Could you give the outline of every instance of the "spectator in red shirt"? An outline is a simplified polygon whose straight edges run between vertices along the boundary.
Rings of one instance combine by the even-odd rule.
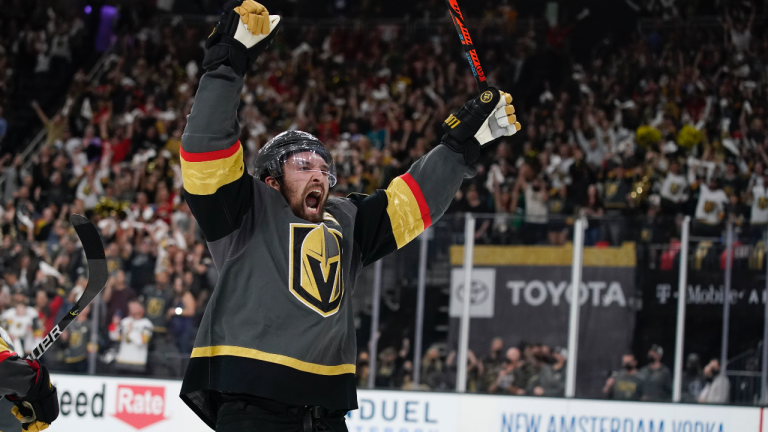
[[[35,301],[39,314],[39,318],[44,329],[44,334],[48,334],[53,328],[56,323],[56,317],[63,302],[62,298],[54,293],[49,299],[49,295],[44,289],[39,289],[36,293]]]
[[[331,113],[324,113],[322,117],[321,123],[317,125],[318,131],[318,138],[322,141],[326,142],[327,141],[336,140],[339,136],[339,119],[332,116]],[[337,110],[338,113],[341,113],[341,110]]]

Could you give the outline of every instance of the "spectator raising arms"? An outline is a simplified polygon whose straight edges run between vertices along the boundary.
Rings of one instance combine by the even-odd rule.
[[[152,330],[153,326],[150,320],[144,317],[144,307],[136,300],[131,300],[128,304],[129,314],[125,318],[119,319],[115,316],[112,323],[109,327],[109,335],[111,340],[120,342],[116,360],[116,369],[122,373],[136,374],[141,375],[145,373],[148,353],[148,345],[152,336]]]

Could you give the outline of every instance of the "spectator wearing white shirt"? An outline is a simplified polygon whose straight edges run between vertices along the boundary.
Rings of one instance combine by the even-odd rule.
[[[98,203],[100,197],[104,195],[104,190],[100,181],[96,175],[94,165],[88,165],[85,177],[80,182],[77,188],[76,197],[84,202],[86,209],[93,209]]]
[[[119,317],[115,316],[109,331],[110,339],[114,341],[120,341],[119,349],[116,360],[118,371],[139,374],[143,374],[146,368],[148,352],[148,345],[153,333],[153,325],[151,321],[144,316],[144,308],[140,302],[132,299],[129,303],[129,316],[125,317],[118,321]]]
[[[586,137],[581,129],[581,121],[576,117],[573,121],[574,128],[576,131],[576,139],[580,147],[584,153],[584,159],[588,165],[594,168],[600,167],[608,153],[608,147],[602,143],[598,141],[594,135],[588,138]]]
[[[730,42],[737,51],[741,53],[748,51],[751,43],[751,30],[755,15],[754,5],[752,5],[752,9],[750,17],[747,23],[739,22],[734,23],[731,18],[729,13],[726,11],[726,24],[724,27],[725,32],[727,33],[726,38],[726,42],[730,37]]]
[[[761,182],[755,182],[750,191],[752,201],[750,215],[750,228],[753,244],[763,239],[768,225],[768,187],[768,174],[764,173]]]
[[[717,179],[711,178],[708,184],[702,184],[698,201],[695,213],[694,234],[697,235],[711,237],[720,237],[722,230],[722,223],[724,219],[725,207],[729,202],[728,196],[721,188]]]
[[[683,211],[682,204],[688,199],[687,192],[688,183],[685,176],[680,174],[680,165],[677,160],[672,159],[669,165],[669,169],[665,178],[662,184],[660,193],[661,199],[661,207],[664,213],[668,215],[675,215]]]
[[[708,365],[704,369],[704,375],[707,383],[699,395],[698,400],[699,403],[708,403],[723,404],[729,402],[730,392],[730,382],[725,374],[721,373],[720,364],[717,359],[712,359]]]
[[[15,307],[8,309],[0,315],[0,320],[11,338],[11,343],[15,346],[19,353],[26,353],[30,352],[34,346],[34,331],[38,314],[36,309],[22,302],[17,302]]]
[[[551,157],[549,166],[547,168],[546,173],[552,181],[552,187],[558,189],[563,186],[570,186],[572,183],[572,179],[570,175],[570,169],[574,162],[571,152],[570,146],[566,144],[561,144],[558,148],[558,154]]]

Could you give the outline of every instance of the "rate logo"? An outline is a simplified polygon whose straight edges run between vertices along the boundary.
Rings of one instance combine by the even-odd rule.
[[[118,385],[117,390],[117,395],[116,412],[114,417],[132,426],[137,429],[141,429],[165,419],[164,415],[165,407],[165,387],[160,387],[140,386]]]

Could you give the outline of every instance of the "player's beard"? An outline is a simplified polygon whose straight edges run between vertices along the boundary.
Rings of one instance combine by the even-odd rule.
[[[328,198],[328,193],[321,185],[322,195],[319,200],[316,213],[314,212],[310,213],[306,207],[306,199],[309,192],[319,185],[310,183],[303,191],[299,192],[298,188],[294,188],[290,183],[287,182],[281,185],[280,191],[297,217],[304,219],[313,223],[318,223],[323,221],[324,206]]]

